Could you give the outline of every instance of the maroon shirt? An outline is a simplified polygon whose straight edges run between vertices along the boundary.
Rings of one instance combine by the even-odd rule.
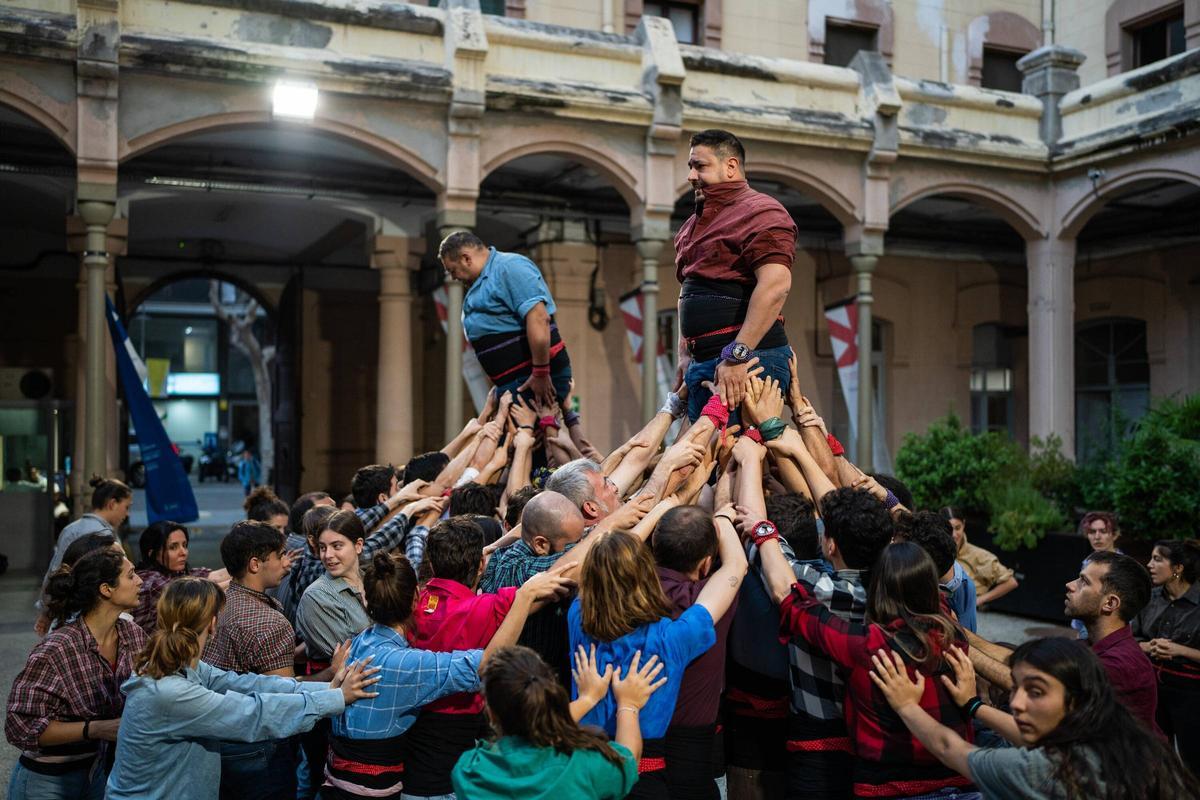
[[[776,199],[753,190],[744,180],[711,185],[704,188],[705,199],[699,215],[694,214],[684,223],[674,239],[678,281],[691,277],[730,281],[748,284],[755,283],[755,270],[767,264],[778,263],[791,268],[795,253],[797,229],[792,217]]]
[[[691,662],[684,672],[671,725],[695,727],[715,724],[721,695],[724,689],[726,644],[729,631],[736,609],[737,597],[724,615],[714,623],[716,642],[704,653]],[[708,579],[694,581],[679,572],[659,566],[657,571],[664,593],[673,606],[672,618],[677,620],[682,613],[693,605]]]
[[[1092,644],[1093,651],[1102,663],[1119,700],[1124,703],[1134,716],[1145,723],[1151,730],[1161,734],[1155,720],[1158,695],[1156,675],[1151,661],[1135,640],[1130,625],[1125,626]]]

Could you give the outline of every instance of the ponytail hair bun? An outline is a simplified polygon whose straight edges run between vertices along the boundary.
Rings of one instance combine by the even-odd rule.
[[[187,576],[169,582],[157,605],[157,628],[133,663],[136,672],[157,679],[176,673],[191,663],[200,653],[200,637],[220,611],[224,603],[224,592],[215,583],[202,578]]]
[[[47,599],[46,606],[52,621],[61,626],[73,617],[86,614],[95,608],[103,599],[99,591],[101,585],[106,584],[115,587],[119,581],[125,560],[123,555],[116,553],[110,549],[104,548],[86,553],[72,566],[62,566],[47,582],[46,592]]]
[[[376,553],[364,576],[364,586],[368,612],[374,622],[391,627],[407,622],[411,618],[417,591],[417,579],[415,571],[405,555],[398,553]]]
[[[92,488],[91,505],[92,510],[102,510],[111,502],[121,502],[132,497],[132,490],[124,483],[119,480],[93,476],[89,482],[90,487]]]

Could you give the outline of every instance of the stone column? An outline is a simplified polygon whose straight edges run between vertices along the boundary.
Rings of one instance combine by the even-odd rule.
[[[851,255],[850,260],[855,272],[857,287],[856,299],[858,319],[857,325],[858,383],[857,410],[847,410],[856,414],[857,421],[856,426],[857,440],[856,465],[865,472],[873,471],[873,430],[874,416],[872,374],[872,274],[878,259],[877,255]]]
[[[571,360],[577,394],[585,417],[594,418],[603,407],[604,386],[589,378],[584,368],[589,364],[589,342],[588,311],[590,278],[598,263],[598,252],[594,243],[590,243],[584,222],[556,220],[541,224],[527,241],[531,258],[544,275],[556,306],[555,323]]]
[[[380,463],[402,463],[414,454],[414,372],[412,352],[412,310],[413,296],[411,283],[410,248],[414,240],[402,235],[382,235],[375,238],[371,266],[378,270],[380,279],[379,306],[379,334],[377,384],[376,459]]]
[[[1052,434],[1060,436],[1064,455],[1073,460],[1075,451],[1074,391],[1074,266],[1076,247],[1075,239],[1032,239],[1026,246],[1028,267],[1029,379],[1030,435],[1044,438]]]
[[[1054,145],[1062,135],[1062,126],[1059,105],[1062,96],[1080,86],[1080,79],[1076,71],[1087,58],[1082,52],[1065,46],[1052,44],[1031,52],[1020,59],[1016,64],[1024,76],[1022,91],[1037,97],[1042,101],[1043,110],[1040,122],[1041,139],[1048,145]]]
[[[80,254],[78,316],[79,348],[75,419],[74,467],[71,478],[72,491],[78,500],[85,500],[88,479],[93,475],[109,476],[117,471],[120,437],[115,356],[106,321],[106,296],[115,291],[114,258],[123,254],[127,235],[127,220],[114,220],[115,204],[95,201],[79,202],[80,216],[67,217],[68,249]]]
[[[445,357],[446,371],[444,436],[446,441],[453,439],[460,431],[463,419],[464,405],[463,349],[464,337],[462,314],[464,288],[461,282],[451,279],[447,273],[445,281],[447,323],[446,332],[446,350]],[[442,239],[463,227],[450,225],[441,227],[438,232]]]
[[[658,280],[658,261],[666,241],[654,239],[641,239],[636,243],[642,267],[641,288],[643,302],[642,315],[643,336],[642,341],[642,420],[650,420],[658,410],[661,399],[658,394],[657,365],[657,352],[659,348],[657,320],[659,285]]]

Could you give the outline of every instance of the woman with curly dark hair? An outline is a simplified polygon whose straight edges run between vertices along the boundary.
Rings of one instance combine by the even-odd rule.
[[[1009,714],[981,703],[976,694],[974,674],[969,658],[959,653],[947,653],[956,677],[940,676],[965,715],[993,728],[1016,746],[1011,748],[977,748],[934,718],[918,705],[926,678],[918,673],[913,681],[898,658],[881,650],[874,657],[873,681],[916,738],[945,765],[972,780],[986,798],[1046,798],[1053,800],[1100,797],[1110,800],[1183,800],[1200,797],[1200,786],[1172,751],[1117,700],[1101,663],[1085,644],[1057,636],[1029,641],[1014,650],[1010,660],[1014,685]]]
[[[55,572],[46,585],[47,613],[55,627],[33,650],[13,685],[8,701],[5,731],[8,741],[22,752],[12,774],[7,796],[11,798],[69,797],[98,800],[104,796],[104,780],[126,700],[121,685],[131,674],[136,657],[147,641],[140,627],[123,617],[123,613],[137,606],[140,581],[131,562],[104,545]]]

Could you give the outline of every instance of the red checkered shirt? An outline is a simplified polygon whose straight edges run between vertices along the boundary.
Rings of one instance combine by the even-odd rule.
[[[119,687],[132,673],[133,660],[146,644],[146,634],[134,623],[121,618],[117,620],[118,649],[115,668],[101,655],[96,641],[81,618],[53,631],[33,649],[25,666],[13,684],[8,701],[5,730],[8,741],[31,757],[80,755],[97,752],[101,743],[92,741],[49,748],[39,748],[38,740],[51,721],[74,722],[117,718],[122,714],[125,699]]]
[[[294,666],[295,634],[291,624],[282,613],[280,604],[273,598],[235,581],[229,584],[224,607],[218,617],[216,633],[207,644],[202,657],[205,662],[224,670],[240,673],[266,673]]]
[[[847,726],[855,749],[854,792],[857,797],[899,797],[933,793],[943,788],[970,786],[970,781],[947,768],[914,737],[870,678],[871,656],[881,649],[901,653],[912,677],[918,668],[902,649],[891,647],[894,638],[905,642],[910,650],[918,650],[918,643],[899,620],[885,628],[875,624],[850,622],[832,613],[799,582],[780,606],[782,639],[785,643],[791,635],[801,636],[829,656],[842,671],[846,685],[844,705]],[[937,676],[954,674],[941,657],[942,646],[936,630],[929,633],[939,668],[932,674],[922,668],[926,678],[920,707],[969,742],[974,738],[971,722],[961,711]],[[954,644],[964,652],[969,648],[961,631],[956,634]]]
[[[157,569],[141,569],[136,572],[143,580],[139,593],[139,605],[132,613],[133,619],[148,635],[153,633],[157,626],[157,603],[167,584],[178,577],[189,576],[205,578],[210,574],[211,570],[202,567],[169,574]]]

